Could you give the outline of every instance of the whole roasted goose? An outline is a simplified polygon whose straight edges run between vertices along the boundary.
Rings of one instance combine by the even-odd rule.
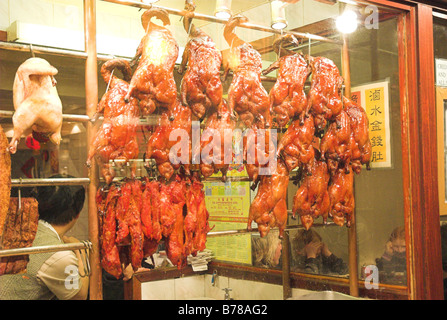
[[[355,205],[354,190],[354,175],[353,170],[349,170],[349,174],[344,171],[346,170],[337,170],[335,174],[331,178],[330,184],[328,190],[331,205],[329,215],[336,225],[342,226],[346,223],[348,227],[350,226],[353,218]]]
[[[4,224],[7,217],[10,201],[11,179],[11,157],[8,151],[8,141],[6,136],[1,126],[0,127],[0,240],[2,236]]]
[[[333,120],[341,111],[343,107],[341,92],[341,90],[343,83],[343,79],[340,75],[337,67],[332,60],[324,57],[308,57],[312,72],[311,88],[308,94],[308,112],[314,115],[316,131],[321,132],[326,126],[328,120]]]
[[[276,171],[270,175],[265,175],[261,176],[257,194],[250,206],[248,224],[248,228],[250,231],[253,220],[257,223],[261,238],[267,235],[271,228],[275,227],[279,227],[279,236],[282,238],[287,221],[287,206],[286,199],[289,180],[289,172],[286,166],[282,160],[278,158]]]
[[[301,120],[297,119],[292,122],[285,133],[281,138],[278,144],[277,153],[278,156],[283,158],[288,169],[290,171],[299,166],[307,165],[313,160],[315,153],[312,144],[314,137],[315,129],[313,116],[311,115],[304,119],[304,123],[301,125]]]
[[[223,99],[220,115],[217,111],[213,113],[206,120],[205,128],[201,136],[201,160],[200,169],[203,176],[208,177],[221,170],[223,181],[226,181],[226,174],[230,165],[232,162],[232,150],[233,130],[236,124],[228,107],[225,99]]]
[[[322,157],[326,160],[331,174],[334,174],[339,168],[343,168],[348,173],[350,169],[350,164],[352,157],[353,140],[350,119],[347,113],[343,109],[335,119],[335,121],[331,122],[326,132],[322,138],[320,144],[320,149]]]
[[[344,108],[350,119],[351,131],[351,142],[352,150],[351,165],[355,173],[359,174],[361,171],[361,166],[365,163],[368,170],[371,157],[371,152],[372,146],[369,137],[369,121],[366,113],[364,109],[345,97],[344,98]]]
[[[132,72],[129,63],[123,59],[112,59],[103,64],[101,68],[101,74],[109,89],[103,96],[98,105],[96,115],[104,113],[104,121],[94,137],[87,159],[87,164],[89,167],[92,159],[95,155],[99,162],[101,169],[101,174],[105,179],[107,184],[110,184],[116,174],[109,160],[123,160],[116,162],[121,166],[130,160],[138,158],[139,152],[137,137],[137,131],[140,112],[137,99],[132,97],[126,103],[124,98],[129,87],[128,81],[130,80]],[[124,79],[120,79],[113,74],[115,69],[121,71]],[[132,176],[134,177],[136,168],[132,165]]]
[[[194,15],[193,11],[195,7],[194,1],[188,0],[185,8],[190,11],[184,17],[183,24],[185,29],[189,36],[189,40],[184,51],[181,64],[178,71],[181,74],[188,64],[186,72],[182,79],[181,86],[181,90],[182,103],[190,107],[195,118],[202,119],[208,114],[217,111],[222,101],[223,89],[220,77],[220,69],[222,62],[222,55],[211,38],[199,28],[198,28],[191,22]]]
[[[139,99],[143,115],[147,115],[153,113],[157,107],[166,108],[169,110],[176,105],[177,91],[173,73],[175,64],[179,51],[178,46],[172,34],[167,28],[156,25],[150,21],[154,16],[162,21],[164,25],[170,24],[169,15],[164,9],[157,8],[153,8],[144,12],[141,18],[143,26],[146,32],[140,43],[135,56],[131,62],[139,61],[138,65],[132,77],[125,99],[127,101],[133,96]]]
[[[289,34],[279,38],[273,43],[273,47],[279,58],[268,68],[261,73],[265,75],[279,68],[276,82],[269,94],[270,100],[270,107],[273,112],[275,121],[280,127],[284,127],[294,117],[299,116],[301,124],[303,123],[307,108],[308,101],[304,89],[304,84],[310,73],[310,69],[306,61],[302,55],[294,52],[285,48],[288,43],[299,45],[298,41],[293,35]]]
[[[231,68],[233,72],[233,78],[228,93],[229,106],[231,111],[236,111],[245,126],[250,128],[255,120],[261,123],[263,128],[267,128],[271,127],[271,113],[268,93],[263,86],[261,82],[262,62],[260,53],[254,49],[252,45],[242,40],[234,33],[234,29],[242,23],[249,21],[246,17],[238,15],[231,18],[226,24],[224,30],[224,36],[227,42],[230,47],[228,57],[224,60],[225,76]]]
[[[171,112],[165,112],[159,117],[158,125],[156,129],[148,140],[146,152],[146,158],[150,158],[154,159],[158,167],[160,173],[167,181],[171,178],[175,170],[179,169],[182,164],[188,174],[191,161],[192,152],[191,147],[191,130],[192,132],[191,112],[190,108],[184,106],[176,99],[176,105]]]
[[[12,119],[14,128],[14,133],[9,145],[9,151],[14,154],[16,152],[18,143],[23,134],[28,135],[31,131],[40,133],[44,135],[49,135],[50,141],[59,146],[61,138],[62,116],[62,104],[56,88],[56,81],[53,77],[59,72],[44,59],[32,57],[21,64],[16,73],[13,88],[13,100],[15,111]]]
[[[322,216],[323,218],[323,222],[326,223],[330,207],[330,200],[328,192],[328,186],[330,175],[326,163],[318,159],[317,155],[311,162],[309,167],[310,171],[305,170],[303,173],[304,177],[299,188],[294,196],[293,213],[293,217],[297,214],[300,216],[301,222],[305,229],[309,230],[313,223],[315,218]]]

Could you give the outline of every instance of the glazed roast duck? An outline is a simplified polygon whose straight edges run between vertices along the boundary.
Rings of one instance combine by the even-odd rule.
[[[269,94],[270,100],[270,107],[274,115],[274,119],[278,126],[285,127],[292,118],[299,117],[301,125],[304,121],[304,118],[307,112],[308,100],[304,91],[304,85],[310,73],[310,68],[302,55],[286,48],[287,44],[299,45],[298,41],[293,35],[289,34],[276,39],[272,46],[279,59],[261,73],[265,75],[277,69],[278,69],[277,79]]]
[[[169,110],[176,107],[177,90],[173,72],[179,51],[178,46],[172,34],[165,26],[170,24],[169,15],[164,9],[157,8],[153,8],[144,12],[141,19],[143,27],[146,33],[142,39],[138,48],[136,54],[131,63],[132,66],[138,62],[138,65],[133,75],[125,98],[126,102],[133,96],[139,99],[143,115],[147,115],[151,114],[158,108],[163,108]],[[164,26],[159,26],[150,21],[154,16],[163,22]]]
[[[193,0],[188,0],[185,8],[188,12],[183,19],[184,30],[188,32],[189,38],[182,56],[182,61],[178,71],[181,75],[187,66],[187,68],[181,82],[181,99],[183,104],[190,107],[194,118],[201,120],[206,116],[218,111],[222,102],[223,88],[220,76],[220,70],[222,62],[222,55],[209,35],[208,35],[192,23],[193,13],[195,6]]]
[[[139,152],[137,137],[137,130],[139,121],[140,111],[137,98],[131,97],[127,103],[124,98],[127,92],[129,86],[128,82],[131,77],[131,69],[129,63],[123,59],[112,59],[103,64],[101,68],[101,74],[105,82],[108,86],[108,90],[103,96],[98,104],[95,118],[102,114],[104,115],[104,119],[93,140],[87,159],[87,164],[89,167],[94,156],[97,159],[101,168],[101,173],[107,184],[110,184],[116,174],[109,160],[123,160],[116,163],[121,166],[130,160],[138,158]],[[123,79],[119,79],[114,72],[115,69],[121,71],[123,75]],[[136,168],[132,165],[132,176],[134,176]]]

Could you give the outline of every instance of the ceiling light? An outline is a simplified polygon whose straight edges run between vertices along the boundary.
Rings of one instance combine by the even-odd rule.
[[[282,1],[276,0],[272,0],[271,3],[271,26],[272,28],[277,30],[281,30],[287,27],[287,21],[285,18],[285,5]]]
[[[232,15],[231,10],[231,4],[232,0],[216,0],[216,7],[214,15],[218,18],[221,19],[228,20],[231,16]]]
[[[357,23],[358,25],[357,18],[357,14],[353,11],[348,9],[343,12],[343,14],[336,18],[336,26],[339,31],[346,34],[354,32],[357,28]]]

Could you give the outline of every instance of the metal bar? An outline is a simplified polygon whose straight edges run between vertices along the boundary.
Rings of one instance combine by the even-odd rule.
[[[230,230],[220,231],[209,232],[207,233],[207,237],[216,237],[221,236],[236,235],[240,234],[259,233],[258,228],[252,228],[251,230],[245,229]],[[329,223],[315,223],[314,222],[313,227],[323,227],[336,226],[336,224],[332,222],[327,222]],[[295,225],[291,226],[286,226],[285,231],[304,229],[304,226],[300,225]],[[273,228],[270,230],[277,230],[277,228]]]
[[[87,53],[83,51],[70,50],[50,47],[40,46],[32,44],[32,48],[34,53],[45,54],[49,54],[61,56],[66,56],[85,59],[87,58]],[[0,49],[3,49],[24,52],[30,52],[30,44],[21,43],[13,42],[0,42]],[[100,60],[109,60],[113,56],[109,55],[98,54],[97,57]]]
[[[87,115],[67,114],[63,114],[62,116],[63,120],[70,122],[86,122],[90,121],[90,119]],[[12,118],[14,114],[14,111],[12,111],[0,110],[0,118]]]
[[[300,38],[310,39],[318,41],[327,42],[341,45],[342,43],[339,41],[312,34],[291,31],[285,30],[277,30],[267,27],[250,23],[246,23],[239,25],[239,27],[278,34],[292,34]],[[127,0],[102,0],[102,1],[129,6],[146,9],[154,8],[158,8],[166,10],[170,14],[184,16],[186,12],[185,10],[174,9],[165,7],[148,4],[139,1]],[[194,12],[194,19],[197,19],[217,23],[226,24],[228,20],[224,19],[220,19],[214,16],[212,16]]]
[[[93,118],[96,111],[98,100],[97,50],[96,37],[96,0],[84,0],[84,30],[85,46],[87,57],[85,67],[86,112],[88,118]],[[89,238],[92,243],[92,251],[90,255],[91,274],[90,278],[89,295],[91,300],[103,300],[102,283],[102,270],[100,261],[99,230],[99,222],[98,224],[96,201],[95,199],[98,186],[98,169],[93,158],[92,165],[87,172],[91,182],[88,186],[88,230]],[[88,148],[87,152],[89,152],[94,138],[96,134],[96,129],[93,123],[87,122],[87,144]]]
[[[24,187],[47,186],[51,186],[60,185],[58,186],[67,185],[86,185],[90,183],[90,178],[45,178],[25,179],[19,178],[21,179],[11,179],[11,187]]]
[[[286,300],[290,298],[292,290],[291,291],[290,274],[290,253],[289,246],[290,248],[289,236],[288,232],[284,232],[283,238],[282,241],[282,252],[281,250],[282,258],[282,274],[283,296],[283,300]]]
[[[92,244],[88,241],[81,241],[83,242],[57,245],[38,246],[34,247],[20,248],[12,249],[0,250],[0,257],[18,256],[22,255],[35,254],[51,252],[78,250],[86,249],[90,249]]]

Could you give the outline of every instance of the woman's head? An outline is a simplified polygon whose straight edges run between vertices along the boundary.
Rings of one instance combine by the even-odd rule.
[[[391,234],[389,240],[391,243],[393,252],[396,254],[400,254],[405,255],[406,250],[405,233],[405,228],[402,226],[394,229]]]
[[[37,188],[36,198],[38,203],[39,218],[53,225],[61,226],[65,225],[78,218],[84,204],[85,198],[85,188],[82,186],[42,186]],[[50,178],[69,178],[73,176],[61,175],[55,175]]]

